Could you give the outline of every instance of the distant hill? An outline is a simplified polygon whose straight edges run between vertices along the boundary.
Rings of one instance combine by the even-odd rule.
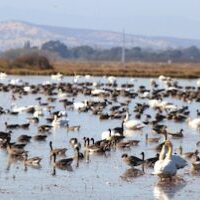
[[[37,25],[26,22],[16,21],[8,21],[6,22],[0,22],[0,51],[6,50],[11,48],[22,47],[26,41],[30,41],[32,46],[41,46],[41,44],[50,40],[59,40],[64,43],[68,46],[73,46],[88,45],[93,47],[102,48],[109,48],[123,45],[122,44],[122,33],[115,32],[109,31],[98,30],[78,29],[61,27],[57,27],[42,25]],[[144,48],[160,49],[173,48],[183,48],[195,45],[195,46],[200,47],[200,40],[186,39],[175,38],[169,37],[150,37],[126,34],[126,47],[134,47],[138,46]]]

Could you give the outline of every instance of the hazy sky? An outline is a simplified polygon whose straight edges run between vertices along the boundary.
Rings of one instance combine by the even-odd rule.
[[[101,29],[105,30],[122,31],[124,28],[127,33],[146,35],[165,36],[173,36],[185,38],[196,38],[200,39],[200,0],[5,0],[0,2],[0,21],[11,20],[21,20],[39,24],[50,25],[79,28]]]

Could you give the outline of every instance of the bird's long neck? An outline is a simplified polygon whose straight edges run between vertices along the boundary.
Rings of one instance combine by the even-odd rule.
[[[172,155],[172,153],[173,149],[171,144],[168,145],[168,150],[166,158],[171,159]]]
[[[145,159],[145,155],[143,151],[142,153],[142,159],[144,162]]]
[[[167,131],[165,129],[164,132],[165,142],[167,139]]]
[[[148,134],[145,135],[146,143],[148,142]]]
[[[126,116],[124,120],[124,121],[128,121],[129,119],[129,113],[127,111]]]
[[[94,144],[94,138],[91,138],[92,144]]]
[[[90,143],[89,137],[88,139],[87,137],[86,146],[88,147]]]
[[[121,124],[122,131],[122,135],[124,131],[124,121],[122,121],[122,126]]]
[[[51,150],[52,152],[53,148],[51,141],[49,144]]]
[[[159,160],[164,160],[165,154],[165,144],[164,146],[163,144],[162,149],[159,156]]]
[[[56,162],[56,154],[53,154],[53,161],[55,165]]]

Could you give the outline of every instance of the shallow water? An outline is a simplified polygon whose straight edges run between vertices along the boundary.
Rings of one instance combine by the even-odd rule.
[[[74,152],[69,144],[70,138],[76,137],[81,141],[84,136],[96,138],[95,140],[101,139],[101,133],[106,130],[121,125],[121,120],[100,120],[89,112],[83,113],[73,110],[67,109],[69,122],[73,125],[80,124],[81,128],[79,132],[67,132],[65,128],[54,128],[48,136],[46,142],[31,141],[25,148],[29,153],[29,157],[38,156],[42,157],[41,168],[37,169],[29,167],[25,170],[23,162],[10,160],[7,154],[4,150],[0,150],[0,177],[1,181],[0,192],[0,196],[1,200],[8,199],[65,199],[69,198],[78,199],[151,199],[199,199],[199,177],[200,173],[192,173],[190,164],[186,167],[178,171],[178,175],[182,180],[170,186],[162,185],[158,183],[158,177],[151,175],[154,169],[144,169],[144,175],[126,180],[121,177],[129,168],[121,159],[121,155],[125,152],[140,157],[140,152],[145,151],[145,157],[153,157],[156,153],[154,149],[156,144],[145,144],[145,133],[151,133],[151,126],[146,126],[142,131],[132,131],[127,138],[141,140],[138,146],[125,150],[117,149],[113,149],[105,155],[90,155],[87,160],[80,161],[78,167],[76,162],[73,162],[71,169],[65,170],[56,169],[56,173],[53,177],[53,169],[49,159],[49,140],[53,141],[53,147],[68,147],[67,157],[73,156]],[[196,148],[196,143],[200,138],[196,130],[191,129],[186,122],[181,123],[165,120],[163,123],[167,125],[172,132],[184,129],[184,139],[173,139],[174,151],[182,144],[184,151],[194,151]],[[24,106],[34,105],[38,103],[35,98],[42,96],[42,102],[46,102],[47,96],[39,94],[29,94],[20,98],[15,101],[12,101],[10,92],[0,92],[0,105],[6,109],[10,109],[11,105]],[[57,81],[52,81],[50,77],[44,76],[9,76],[4,80],[0,81],[5,84],[14,79],[19,79],[30,84],[36,84],[43,83],[47,81],[57,83]],[[0,131],[4,131],[5,127],[4,122],[13,123],[25,123],[31,115],[23,112],[16,116],[10,115],[0,115]],[[149,79],[143,78],[129,79],[131,78],[118,78],[117,80],[119,85],[123,83],[134,83],[134,91],[136,91],[140,85],[144,85],[150,89]],[[171,102],[178,106],[188,105],[191,113],[190,117],[196,117],[196,110],[199,106],[199,103],[195,102],[188,103],[173,99],[165,98],[166,101]],[[31,124],[28,130],[18,129],[14,130],[12,134],[12,142],[21,134],[36,135],[38,124]],[[130,113],[133,114],[133,109],[136,102],[147,102],[147,99],[141,99],[137,98],[132,100],[129,106]],[[196,86],[196,80],[183,80],[179,79],[179,84],[184,87],[185,85]],[[107,79],[104,77],[92,77],[86,81],[93,82],[99,82],[106,83]],[[99,97],[85,97],[81,94],[75,97],[75,101],[80,101],[86,98],[104,100]],[[62,104],[57,101],[49,104],[55,106],[55,110],[64,110]],[[40,118],[40,124],[46,123],[45,118],[48,114],[47,108],[43,107],[45,116]],[[72,82],[74,77],[64,77],[63,82]],[[154,114],[153,109],[149,108],[144,113]],[[77,82],[83,82],[87,80],[83,76]],[[119,97],[118,101],[126,101],[125,97]],[[143,170],[140,166],[136,169]]]

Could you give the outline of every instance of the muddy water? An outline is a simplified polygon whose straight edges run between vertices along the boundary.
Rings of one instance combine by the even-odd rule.
[[[67,110],[69,121],[72,125],[81,124],[80,132],[67,132],[65,128],[55,128],[48,135],[46,142],[31,141],[25,148],[29,153],[29,157],[38,156],[42,157],[41,166],[38,168],[29,167],[25,169],[23,162],[10,159],[4,150],[0,150],[0,178],[1,182],[0,189],[0,196],[1,200],[8,199],[63,199],[71,198],[76,199],[136,199],[199,199],[199,178],[200,172],[192,173],[190,161],[187,167],[178,171],[179,180],[171,185],[172,186],[160,184],[157,177],[152,175],[153,169],[144,169],[144,174],[138,177],[126,179],[122,178],[124,174],[129,168],[121,159],[121,154],[126,153],[141,157],[140,153],[144,150],[146,158],[155,156],[154,144],[145,144],[145,134],[151,132],[150,126],[146,126],[142,131],[129,132],[128,138],[141,140],[138,146],[125,150],[117,149],[113,149],[105,155],[91,155],[79,163],[73,162],[72,167],[66,170],[56,169],[54,176],[53,170],[49,157],[49,140],[53,141],[53,146],[58,147],[64,147],[68,148],[67,157],[73,156],[74,152],[69,144],[70,138],[76,137],[81,141],[84,136],[96,138],[94,140],[101,139],[101,133],[109,128],[120,126],[122,120],[105,120],[101,121],[95,116],[90,113],[82,113],[72,110]],[[167,125],[172,132],[178,131],[182,127],[184,130],[184,139],[173,139],[174,151],[182,144],[184,151],[194,151],[196,148],[196,143],[200,138],[199,134],[185,123],[177,123],[165,120],[163,123]],[[14,103],[11,99],[11,92],[6,93],[0,92],[0,105],[6,109],[10,109],[13,104],[19,106],[26,106],[38,104],[35,99],[42,94],[29,95],[18,98]],[[21,113],[16,116],[7,114],[0,116],[0,131],[5,130],[4,122],[13,123],[25,123],[30,114],[25,113]],[[13,79],[20,79],[26,82],[33,84],[43,83],[47,81],[52,82],[58,82],[50,80],[50,77],[10,76],[0,82],[7,83]],[[134,90],[137,90],[140,85],[145,85],[150,89],[149,79],[142,79],[118,78],[118,84],[127,83],[134,83]],[[38,125],[32,123],[28,130],[18,129],[13,131],[12,136],[12,141],[15,141],[18,136],[22,134],[27,134],[32,136],[36,134]],[[191,113],[190,117],[196,117],[196,110],[199,106],[199,103],[192,102],[189,104],[177,100],[166,98],[165,100],[173,103],[178,106],[188,105]],[[179,80],[179,84],[183,86],[188,85],[196,85],[196,80]],[[131,102],[128,109],[132,111],[137,101],[144,102],[148,100],[135,98]],[[102,77],[93,77],[86,81],[97,82],[107,82],[106,78]],[[40,124],[46,123],[45,117],[49,116],[47,110],[44,106],[44,117],[40,117]],[[50,104],[56,106],[55,110],[64,110],[62,105],[58,101]],[[74,77],[66,77],[61,81],[66,82],[72,82]],[[79,94],[75,100],[77,101],[85,99],[83,95]],[[149,108],[145,113],[153,114],[155,112]],[[84,78],[80,78],[79,83],[87,80]],[[42,101],[46,102],[46,97],[42,95]],[[120,101],[124,101],[123,97],[119,97]],[[140,166],[135,169],[142,170]],[[164,139],[161,138],[160,142]]]

